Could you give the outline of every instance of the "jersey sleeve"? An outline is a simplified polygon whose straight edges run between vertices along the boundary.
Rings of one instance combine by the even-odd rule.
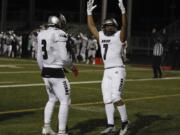
[[[66,66],[70,66],[71,67],[72,66],[72,62],[69,56],[67,49],[67,42],[68,38],[66,33],[62,31],[59,31],[57,35],[56,33],[55,40],[56,41],[53,41],[57,43],[57,47],[59,51],[59,55],[62,61],[63,61],[63,65]]]
[[[43,67],[43,61],[42,52],[40,47],[41,46],[37,44],[37,57],[36,57],[39,68],[42,69]],[[40,43],[40,41],[37,42]]]
[[[54,32],[54,42],[67,42],[68,38],[67,32],[66,34],[64,31],[58,30],[58,32],[57,30],[55,34]]]

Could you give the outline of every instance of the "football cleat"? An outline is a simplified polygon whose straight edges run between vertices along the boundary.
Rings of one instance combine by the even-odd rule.
[[[116,127],[114,126],[109,126],[108,124],[107,128],[100,132],[100,134],[106,134],[114,132],[116,132]]]
[[[119,135],[125,135],[126,134],[129,127],[129,122],[127,120],[126,122],[122,122],[122,125]]]
[[[64,130],[60,131],[59,131],[57,135],[68,135],[68,133]]]
[[[56,135],[68,135],[68,133],[59,133]]]
[[[46,128],[46,126],[42,128],[42,134],[45,135],[56,135],[56,134],[52,129],[51,127],[47,126]]]

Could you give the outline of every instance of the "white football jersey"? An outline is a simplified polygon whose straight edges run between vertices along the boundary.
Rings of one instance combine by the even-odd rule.
[[[89,39],[88,42],[87,49],[90,50],[96,50],[94,51],[98,50],[98,47],[97,40],[93,39]]]
[[[85,54],[87,47],[88,42],[88,38],[86,36],[82,36],[82,42],[81,53],[84,53]]]
[[[65,32],[57,28],[51,27],[47,28],[49,29],[43,30],[38,34],[37,41],[38,41],[37,58],[38,64],[42,70],[42,67],[57,68],[61,68],[67,63],[70,61],[67,51],[66,47],[67,35]]]
[[[104,67],[107,68],[122,66],[124,66],[121,56],[121,51],[123,43],[120,40],[120,31],[117,31],[114,35],[110,36],[106,36],[103,32],[104,31],[100,31],[99,34],[99,42],[101,49],[101,55],[104,63]]]

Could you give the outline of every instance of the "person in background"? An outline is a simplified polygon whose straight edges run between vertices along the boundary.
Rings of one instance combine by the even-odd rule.
[[[71,37],[71,39],[72,39],[74,43],[74,47],[73,47],[75,51],[74,50],[75,54],[75,58],[76,62],[80,62],[79,63],[82,61],[82,57],[80,53],[82,44],[81,40],[79,35],[75,36],[77,37]]]
[[[82,57],[82,63],[85,63],[87,59],[87,54],[86,56],[87,52],[87,49],[88,39],[86,35],[81,33],[79,34],[82,42],[81,41],[82,45],[80,50],[80,54]]]
[[[88,55],[87,58],[88,56],[86,63],[86,64],[90,64],[90,63],[94,65],[95,64],[96,52],[98,50],[98,46],[97,41],[93,36],[90,36],[88,41],[87,50]]]
[[[161,39],[159,38],[157,38],[157,40],[153,48],[153,61],[152,59],[153,63],[152,61],[153,74],[153,78],[161,78],[162,77],[162,73],[161,69],[160,65],[161,66],[162,57],[163,53],[163,46],[161,42]]]
[[[76,47],[74,43],[74,41],[72,37],[73,36],[69,34],[68,36],[67,45],[67,49],[71,59],[72,59],[73,62],[76,62],[76,56],[75,55],[76,51]]]

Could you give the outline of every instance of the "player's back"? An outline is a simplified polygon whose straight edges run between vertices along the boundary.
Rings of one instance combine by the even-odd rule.
[[[45,30],[42,30],[38,35],[38,50],[42,55],[43,56],[42,59],[43,59],[42,61],[43,67],[59,68],[63,67],[63,64],[64,58],[67,54],[65,52],[61,52],[65,49],[66,46],[67,36],[65,32],[57,28],[51,27],[50,27]],[[66,55],[63,57],[62,56],[62,55]]]

